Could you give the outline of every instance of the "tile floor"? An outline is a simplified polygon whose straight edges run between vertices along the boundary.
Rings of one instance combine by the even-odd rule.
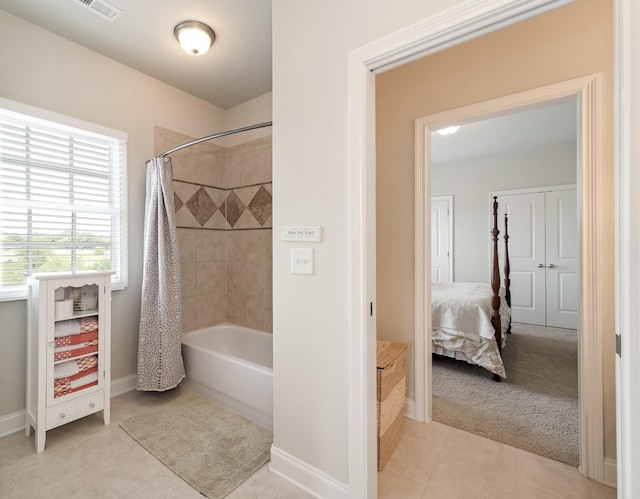
[[[176,476],[129,437],[118,425],[121,421],[141,411],[150,410],[168,401],[177,394],[138,393],[134,391],[112,399],[111,424],[105,427],[98,415],[90,416],[48,432],[45,453],[35,454],[33,434],[27,439],[22,431],[0,439],[0,497],[4,499],[30,498],[71,499],[91,497],[100,498],[203,499],[201,495]],[[582,477],[571,467],[437,423],[424,425],[407,419],[403,436],[390,462],[378,476],[379,499],[400,499],[423,498],[559,499],[582,498],[615,499],[615,490]],[[228,499],[306,499],[312,497],[285,480],[271,473],[267,464],[230,495]]]
[[[542,457],[435,422],[426,425],[407,419],[400,442],[385,469],[378,474],[378,499],[465,499],[469,498],[480,499],[616,499],[616,490],[582,477],[577,470],[565,464]]]

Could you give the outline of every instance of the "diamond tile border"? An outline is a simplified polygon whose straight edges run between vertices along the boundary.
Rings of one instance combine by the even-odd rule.
[[[174,200],[177,226],[181,228],[208,228],[225,230],[261,228],[272,228],[272,189],[271,182],[229,189],[216,188],[182,181],[174,180]]]

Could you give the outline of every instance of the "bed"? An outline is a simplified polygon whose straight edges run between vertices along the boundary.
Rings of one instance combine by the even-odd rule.
[[[448,283],[432,283],[432,349],[434,353],[481,366],[493,374],[494,380],[499,381],[506,376],[502,355],[502,350],[505,346],[511,323],[510,269],[508,249],[508,219],[506,214],[504,224],[505,229],[504,282],[501,286],[498,249],[498,199],[494,196],[492,205],[493,225],[491,232],[493,251],[491,284],[462,282]]]

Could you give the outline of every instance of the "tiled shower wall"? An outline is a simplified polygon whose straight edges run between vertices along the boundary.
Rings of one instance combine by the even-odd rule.
[[[271,136],[228,148],[205,142],[172,154],[174,197],[181,261],[183,312],[183,332],[226,322],[272,332],[272,216]],[[155,131],[155,148],[157,154],[194,139],[156,126]]]

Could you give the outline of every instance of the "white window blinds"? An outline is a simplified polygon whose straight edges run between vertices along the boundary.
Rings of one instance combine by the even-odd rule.
[[[0,299],[23,298],[26,294],[26,276],[34,273],[97,270],[114,270],[115,274],[112,279],[114,290],[126,286],[125,223],[125,170],[126,140],[6,110],[0,108]]]

